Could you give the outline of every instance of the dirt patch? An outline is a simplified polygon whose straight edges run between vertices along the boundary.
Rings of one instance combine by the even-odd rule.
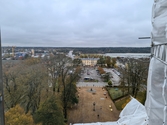
[[[80,87],[80,89],[78,89],[79,95],[79,101],[78,105],[73,106],[72,108],[68,110],[68,124],[71,123],[83,123],[100,122],[114,121],[118,120],[120,112],[120,111],[117,110],[114,104],[110,98],[106,90],[104,90],[100,87]]]

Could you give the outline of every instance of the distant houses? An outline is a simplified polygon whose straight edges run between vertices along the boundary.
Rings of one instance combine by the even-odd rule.
[[[14,55],[14,59],[19,60],[21,60],[27,57],[28,57],[28,53],[26,52],[16,52]]]

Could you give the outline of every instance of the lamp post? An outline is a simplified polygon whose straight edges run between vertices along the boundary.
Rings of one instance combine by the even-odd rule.
[[[2,57],[1,44],[1,29],[0,31],[0,125],[5,125],[5,122],[4,118],[5,120],[4,115],[4,99],[3,96],[4,98],[3,93],[3,83],[2,79],[3,81],[2,76]]]

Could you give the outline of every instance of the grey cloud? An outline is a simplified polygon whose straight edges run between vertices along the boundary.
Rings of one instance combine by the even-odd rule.
[[[0,23],[2,31],[2,45],[5,46],[11,45],[24,46],[75,46],[79,47],[81,46],[85,47],[87,46],[91,47],[126,46],[148,46],[151,44],[149,42],[138,40],[138,36],[149,36],[151,31],[151,8],[153,1],[149,0],[125,0],[127,1],[121,0],[103,0],[105,1],[97,0],[62,0],[64,1],[56,0],[48,0],[50,1],[42,0],[7,0],[3,1],[0,1],[0,14],[2,18],[0,19]]]

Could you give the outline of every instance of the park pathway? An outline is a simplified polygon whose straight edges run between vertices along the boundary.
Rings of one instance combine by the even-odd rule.
[[[77,85],[77,87],[94,87],[92,86],[99,87],[103,87],[109,84],[105,82],[79,82],[75,85]]]

